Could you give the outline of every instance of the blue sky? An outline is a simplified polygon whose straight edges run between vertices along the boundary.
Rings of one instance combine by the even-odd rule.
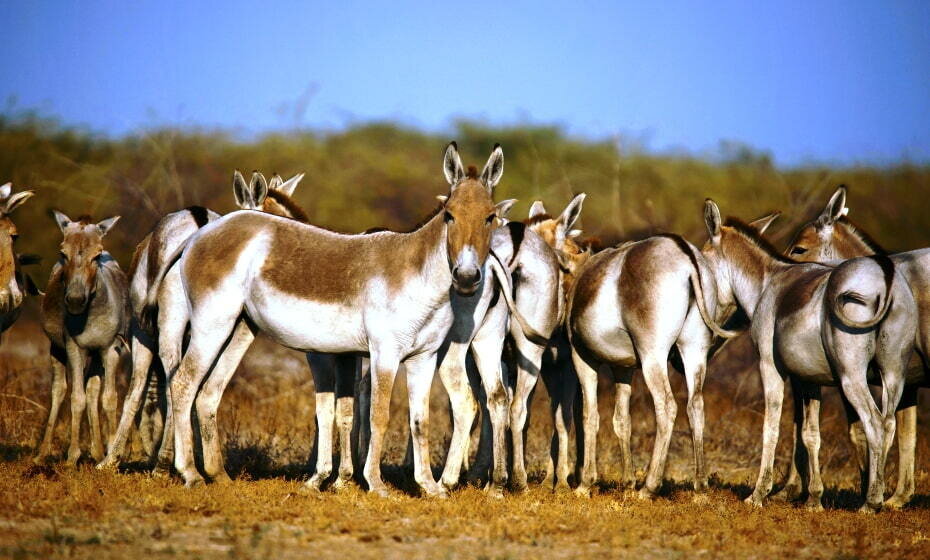
[[[0,59],[0,107],[31,108],[98,131],[118,135],[160,125],[224,127],[245,135],[304,126],[337,129],[357,122],[390,119],[432,131],[446,131],[455,117],[479,118],[494,124],[557,123],[573,134],[597,138],[619,134],[638,140],[653,150],[713,154],[721,140],[736,140],[773,153],[778,164],[792,165],[809,161],[883,163],[899,160],[930,161],[930,2],[735,2],[602,3],[598,2],[339,2],[147,2],[5,2],[0,5],[0,21],[5,22]]]

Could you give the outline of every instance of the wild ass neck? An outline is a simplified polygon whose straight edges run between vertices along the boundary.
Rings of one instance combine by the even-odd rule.
[[[751,320],[761,296],[768,286],[773,275],[793,264],[790,260],[780,255],[757,234],[744,230],[744,226],[726,227],[723,242],[723,257],[726,262],[730,285],[735,298]]]

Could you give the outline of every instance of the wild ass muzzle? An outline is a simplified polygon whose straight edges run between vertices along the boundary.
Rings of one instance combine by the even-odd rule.
[[[20,314],[20,307],[27,293],[35,295],[38,291],[31,279],[20,267],[24,264],[38,262],[36,257],[24,255],[18,255],[15,249],[15,242],[18,237],[18,230],[11,218],[13,211],[34,195],[34,191],[28,190],[12,194],[12,182],[0,186],[0,335],[12,325]]]
[[[910,288],[917,306],[918,318],[915,345],[918,354],[912,358],[906,373],[906,384],[896,415],[898,442],[898,480],[895,492],[883,505],[888,508],[899,509],[911,500],[915,487],[915,454],[917,431],[917,392],[920,387],[927,387],[930,381],[926,366],[930,349],[930,300],[927,295],[930,284],[930,248],[888,255],[896,270],[905,280]],[[847,192],[845,186],[840,186],[831,197],[826,206],[817,218],[801,227],[786,249],[786,253],[799,262],[831,262],[872,255],[886,255],[886,251],[866,233],[847,217],[848,210],[846,206]],[[788,499],[800,498],[804,484],[822,487],[819,471],[808,473],[809,466],[807,462],[811,450],[800,445],[819,439],[817,424],[805,425],[803,419],[819,417],[819,387],[793,387],[795,410],[795,438],[794,455],[788,477],[780,495]],[[862,425],[849,403],[843,402],[849,419],[850,437],[857,451],[860,469],[866,470],[866,448]],[[801,408],[806,404],[814,409],[805,411]],[[875,383],[878,379],[870,375],[870,382]]]
[[[98,461],[103,459],[104,453],[98,410],[98,401],[101,396],[101,376],[97,374],[102,364],[102,402],[107,443],[115,431],[117,400],[116,384],[120,355],[129,324],[129,310],[126,277],[115,260],[104,248],[103,239],[117,221],[118,216],[95,223],[85,215],[74,222],[61,212],[55,211],[54,217],[63,235],[59,260],[53,268],[42,304],[42,325],[51,342],[53,379],[52,398],[47,426],[36,460],[40,461],[50,455],[53,435],[59,409],[67,388],[65,365],[71,382],[71,437],[67,460],[73,466],[80,458],[80,426],[86,409],[90,426],[92,457]]]
[[[895,429],[894,411],[904,387],[904,370],[913,348],[917,321],[915,303],[907,284],[887,257],[871,257],[848,260],[834,267],[811,263],[797,263],[781,255],[753,229],[732,218],[724,222],[714,201],[706,200],[704,216],[710,238],[703,251],[715,274],[724,299],[738,303],[751,322],[750,330],[759,355],[765,405],[762,456],[757,484],[746,502],[759,507],[772,488],[774,452],[777,443],[785,376],[797,377],[805,385],[831,385],[838,382],[844,394],[862,420],[868,445],[868,487],[864,512],[881,509],[883,497],[883,474],[886,450]],[[883,393],[880,411],[868,390],[867,371],[871,361],[881,370]],[[820,471],[816,462],[820,433],[808,440],[813,469]],[[819,508],[822,489],[811,486],[812,507]]]
[[[664,479],[668,451],[677,408],[668,378],[667,363],[674,347],[682,361],[688,390],[688,416],[692,431],[695,465],[694,488],[699,491],[706,488],[706,470],[703,453],[703,433],[704,419],[702,389],[706,371],[706,361],[714,336],[731,337],[735,334],[717,326],[728,309],[721,297],[711,268],[695,247],[677,235],[664,234],[590,255],[583,254],[565,262],[571,271],[566,320],[566,327],[582,397],[583,459],[577,493],[586,496],[596,479],[596,437],[598,429],[597,394],[597,371],[602,364],[610,365],[618,385],[614,429],[621,440],[621,464],[625,484],[633,484],[632,465],[629,446],[629,407],[631,368],[640,367],[654,402],[657,434],[645,482],[638,494],[647,499],[658,491]]]
[[[464,171],[454,142],[445,151],[444,171],[451,188],[449,197],[434,217],[416,231],[406,234],[383,232],[366,235],[344,235],[270,215],[247,211],[233,213],[196,232],[178,263],[190,312],[191,341],[169,388],[175,419],[175,465],[189,486],[204,482],[192,461],[191,407],[196,392],[218,354],[235,367],[259,330],[287,347],[325,353],[360,353],[370,355],[372,367],[371,437],[364,471],[371,492],[388,493],[380,475],[381,445],[388,418],[390,393],[398,366],[403,361],[407,369],[416,480],[428,495],[445,495],[445,491],[433,478],[429,468],[427,433],[429,388],[436,365],[436,354],[451,324],[450,287],[462,295],[474,294],[478,289],[496,215],[491,196],[502,172],[502,151],[496,146],[481,175]],[[212,398],[198,414],[200,418],[215,418],[218,401]],[[206,452],[203,466],[208,476],[219,469]]]

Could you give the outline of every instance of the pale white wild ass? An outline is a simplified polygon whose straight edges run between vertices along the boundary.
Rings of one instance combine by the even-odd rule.
[[[193,236],[178,263],[190,309],[191,341],[171,384],[171,397],[175,420],[175,465],[189,486],[204,482],[192,462],[191,406],[199,386],[216,357],[235,365],[260,329],[284,346],[326,353],[369,353],[372,365],[371,438],[364,472],[371,492],[388,493],[380,477],[380,451],[389,411],[387,406],[398,365],[402,360],[407,367],[416,481],[429,495],[442,495],[446,492],[431,476],[425,431],[428,420],[428,390],[435,369],[437,352],[451,324],[450,286],[463,295],[474,294],[479,287],[496,214],[490,195],[500,176],[501,151],[497,146],[479,178],[466,175],[454,143],[445,150],[444,170],[452,190],[438,214],[412,234],[383,232],[367,235],[345,235],[256,212],[236,212],[208,225]],[[205,437],[204,468],[208,475],[218,471],[217,459]],[[218,399],[207,400],[198,417],[214,420]],[[211,390],[212,378],[202,390]],[[499,267],[492,267],[499,274],[507,274]]]
[[[130,330],[133,366],[129,390],[125,399],[118,429],[105,459],[97,467],[104,468],[115,466],[125,451],[126,442],[134,420],[139,415],[139,427],[144,453],[150,458],[163,442],[164,420],[161,410],[166,407],[165,382],[161,368],[153,367],[153,357],[158,348],[158,331],[154,323],[157,313],[160,284],[172,257],[199,228],[219,218],[220,214],[200,206],[193,206],[168,214],[159,220],[150,233],[136,246],[129,274],[129,294],[132,317]],[[233,189],[237,206],[243,209],[259,210],[296,219],[305,219],[306,215],[292,200],[291,195],[305,174],[299,174],[286,181],[276,174],[267,183],[260,173],[254,172],[248,184],[238,170],[233,175]]]
[[[34,191],[28,190],[12,194],[12,182],[0,186],[0,335],[10,327],[19,316],[22,303],[26,294],[38,295],[39,291],[29,276],[22,271],[21,266],[38,262],[37,256],[16,254],[15,242],[18,237],[18,229],[10,217],[13,211],[34,195]]]
[[[115,259],[103,248],[103,238],[118,220],[118,215],[95,224],[85,215],[74,222],[61,212],[55,211],[54,217],[63,235],[59,260],[53,267],[42,304],[42,325],[51,342],[52,368],[53,372],[52,397],[46,429],[36,460],[40,460],[50,455],[54,430],[60,405],[67,390],[65,367],[71,380],[71,433],[67,460],[69,464],[76,464],[80,457],[80,426],[86,408],[90,427],[92,457],[99,462],[104,456],[97,401],[101,398],[101,377],[98,366],[102,365],[102,405],[106,424],[104,432],[108,443],[116,428],[117,399],[116,380],[121,348],[124,344],[129,324],[129,310],[126,278]]]
[[[746,503],[760,506],[772,487],[774,457],[786,376],[794,376],[807,385],[840,385],[846,397],[862,420],[868,445],[868,489],[863,511],[879,510],[882,506],[884,460],[895,429],[894,411],[903,391],[905,367],[912,351],[917,320],[914,300],[908,287],[887,257],[879,256],[848,260],[835,268],[813,263],[797,263],[782,256],[754,230],[736,219],[722,220],[717,205],[709,199],[705,205],[705,221],[710,237],[702,251],[714,270],[724,305],[738,304],[751,320],[751,333],[757,349],[765,403],[762,456],[757,485]],[[867,370],[873,360],[881,373],[883,391],[881,411],[868,390]],[[816,462],[820,438],[804,438],[815,470],[820,470]],[[818,508],[821,489],[811,487]]]
[[[621,441],[621,464],[624,484],[633,484],[632,464],[629,443],[629,408],[631,368],[640,367],[654,403],[656,422],[656,438],[645,482],[639,493],[644,498],[654,495],[662,485],[677,407],[668,379],[667,364],[674,347],[682,361],[688,392],[687,410],[692,432],[695,464],[694,489],[703,491],[708,483],[702,445],[704,420],[702,389],[706,371],[706,359],[715,335],[729,337],[735,335],[717,326],[726,309],[719,303],[720,295],[712,269],[695,247],[677,235],[665,234],[591,254],[566,255],[565,262],[570,283],[565,327],[572,347],[572,361],[581,389],[583,446],[580,451],[582,464],[577,494],[588,495],[596,477],[596,439],[599,421],[597,409],[597,377],[600,364],[610,365],[618,383],[614,428]]]
[[[917,392],[919,388],[930,386],[930,376],[927,372],[928,354],[930,350],[930,248],[888,255],[896,270],[906,281],[916,302],[918,317],[915,345],[919,355],[912,359],[906,374],[906,383],[897,414],[898,450],[899,463],[897,488],[892,497],[885,501],[885,507],[900,508],[909,502],[914,492],[915,451],[917,432]],[[871,255],[883,255],[887,252],[868,235],[846,217],[846,188],[842,186],[836,190],[819,216],[799,229],[786,251],[795,260],[803,262],[830,262]],[[819,388],[799,388],[792,393],[800,393],[795,399],[795,456],[782,495],[790,500],[799,497],[803,491],[801,478],[810,479],[809,486],[822,489],[819,470],[806,477],[799,477],[799,470],[808,468],[807,449],[800,446],[803,441],[819,438],[819,425],[814,421],[819,415]],[[850,437],[857,450],[861,469],[865,470],[865,442],[862,424],[848,404],[844,402],[850,421]],[[805,412],[801,407],[806,403],[812,409]],[[802,427],[804,419],[811,419],[811,424]],[[799,398],[802,391],[810,396],[804,399]]]

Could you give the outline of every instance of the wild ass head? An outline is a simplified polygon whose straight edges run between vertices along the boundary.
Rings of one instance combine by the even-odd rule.
[[[18,307],[22,303],[23,295],[16,278],[17,264],[17,256],[14,249],[14,243],[18,236],[18,231],[10,216],[13,211],[27,200],[34,195],[34,191],[28,190],[12,194],[12,183],[6,183],[0,187],[0,314],[4,314]]]
[[[848,212],[846,205],[847,189],[841,185],[831,197],[821,214],[813,221],[802,226],[788,246],[786,253],[793,259],[803,262],[826,262],[876,254],[885,254],[884,250],[866,234],[855,226],[846,216]]]
[[[98,268],[104,255],[103,238],[121,217],[115,216],[94,224],[89,216],[80,216],[77,221],[73,221],[61,212],[54,210],[54,217],[63,235],[63,240],[60,246],[60,257],[62,280],[65,290],[64,298],[66,310],[71,314],[79,314],[85,311],[96,290]]]
[[[579,219],[586,193],[581,193],[574,197],[558,217],[554,217],[548,213],[541,201],[535,201],[531,206],[528,218],[525,222],[527,226],[541,237],[556,253],[563,275],[563,287],[567,295],[575,273],[591,254],[590,247],[579,241],[581,230],[571,229]]]
[[[495,146],[480,176],[475,167],[471,166],[465,171],[454,141],[446,147],[443,164],[444,174],[450,186],[449,196],[439,198],[443,203],[442,211],[446,229],[446,251],[454,288],[459,295],[469,296],[476,292],[482,279],[482,270],[489,251],[491,232],[511,204],[496,207],[492,198],[494,187],[498,184],[503,172],[503,154],[499,144]]]
[[[293,192],[304,176],[303,172],[285,181],[275,172],[270,181],[266,181],[265,177],[255,170],[248,185],[240,172],[235,170],[233,180],[233,187],[237,205],[242,209],[262,211],[271,214],[294,219],[305,223],[309,221],[308,217],[292,198]]]

